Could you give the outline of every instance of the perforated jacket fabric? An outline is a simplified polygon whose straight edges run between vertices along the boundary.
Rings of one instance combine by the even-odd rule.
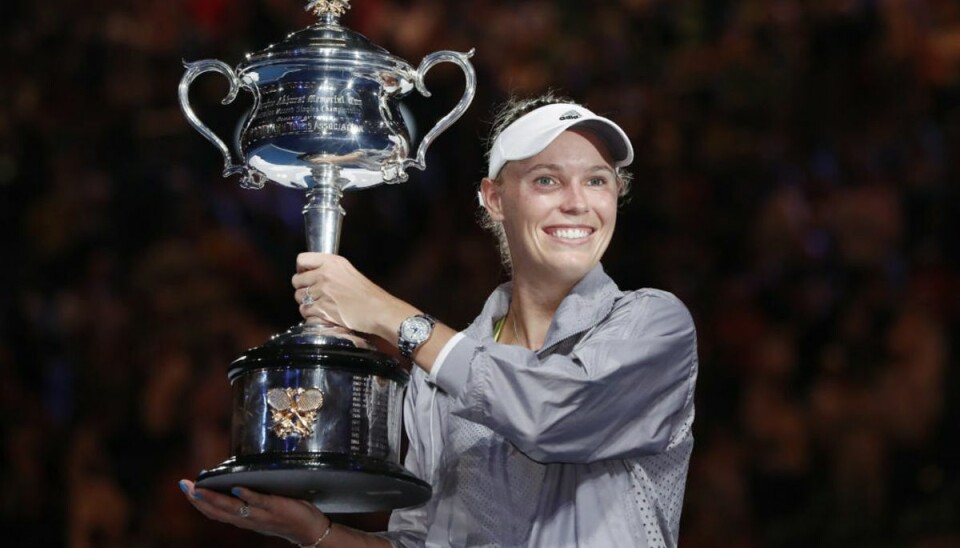
[[[397,546],[519,546],[676,547],[687,469],[693,444],[694,394],[698,364],[695,329],[689,312],[674,295],[651,288],[622,293],[599,265],[574,287],[558,308],[542,349],[537,352],[493,341],[493,323],[508,311],[511,288],[509,282],[495,289],[481,313],[447,355],[436,379],[415,368],[405,403],[405,425],[410,441],[405,466],[433,486],[433,498],[422,506],[394,511],[386,537]]]

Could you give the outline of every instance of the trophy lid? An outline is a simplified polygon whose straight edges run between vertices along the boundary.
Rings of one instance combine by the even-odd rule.
[[[339,24],[339,15],[348,7],[346,2],[341,2],[341,6],[329,6],[337,2],[323,2],[324,6],[307,6],[320,15],[320,21],[310,27],[291,33],[283,40],[255,53],[247,54],[245,60],[238,65],[238,72],[245,73],[270,66],[294,64],[313,64],[321,67],[359,69],[370,69],[385,76],[389,75],[399,80],[401,92],[405,93],[413,87],[410,77],[414,72],[413,67],[403,59],[391,54],[385,49],[373,43],[363,35]]]

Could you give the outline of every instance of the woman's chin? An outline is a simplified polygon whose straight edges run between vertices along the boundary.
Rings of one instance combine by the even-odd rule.
[[[537,267],[531,270],[530,274],[536,277],[536,281],[541,282],[545,282],[554,281],[565,284],[578,281],[581,279],[595,267],[598,262],[594,257],[584,257],[568,256],[566,257],[559,257],[554,260],[537,265]]]

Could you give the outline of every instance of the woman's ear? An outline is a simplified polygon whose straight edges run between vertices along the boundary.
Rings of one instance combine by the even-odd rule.
[[[501,197],[502,185],[491,179],[487,177],[482,179],[479,192],[482,203],[487,210],[492,220],[496,222],[502,222],[503,218],[501,202]]]

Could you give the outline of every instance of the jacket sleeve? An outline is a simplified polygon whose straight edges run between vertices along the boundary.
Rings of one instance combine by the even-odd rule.
[[[680,301],[665,291],[645,290],[627,294],[617,304],[611,314],[582,338],[569,353],[539,354],[524,348],[493,343],[486,344],[466,336],[451,350],[436,380],[438,385],[454,398],[452,413],[494,430],[534,460],[542,462],[591,462],[613,458],[626,458],[659,453],[667,449],[675,437],[684,433],[684,421],[693,414],[693,392],[697,371],[696,331],[689,313]]]

